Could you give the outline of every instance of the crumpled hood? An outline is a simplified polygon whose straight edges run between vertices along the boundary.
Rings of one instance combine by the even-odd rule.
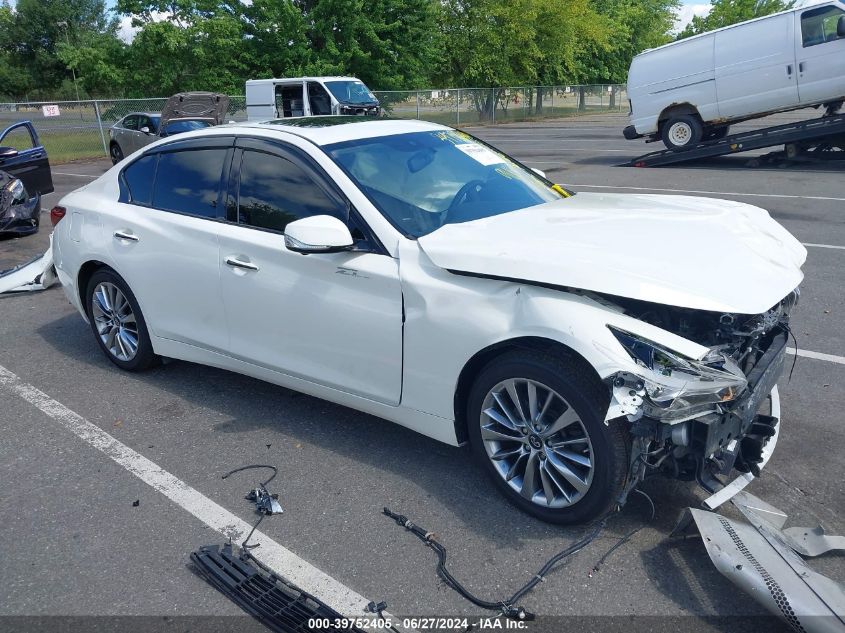
[[[448,224],[418,240],[422,249],[437,266],[453,271],[575,288],[675,306],[712,311],[751,314],[764,313],[800,284],[807,250],[762,208],[732,201],[683,196],[580,193],[574,197],[466,223]]]
[[[229,99],[227,95],[209,92],[188,92],[179,93],[169,97],[161,113],[160,125],[163,129],[168,122],[185,119],[192,120],[207,120],[213,125],[219,125],[223,123],[229,106]]]

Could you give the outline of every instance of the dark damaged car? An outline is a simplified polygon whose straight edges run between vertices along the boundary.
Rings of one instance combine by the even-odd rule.
[[[9,126],[0,135],[0,235],[27,235],[37,232],[40,222],[41,196],[54,191],[47,153],[40,141],[34,126],[28,121],[22,121]]]

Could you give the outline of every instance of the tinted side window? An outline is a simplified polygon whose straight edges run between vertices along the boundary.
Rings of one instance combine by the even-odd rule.
[[[221,148],[178,151],[160,154],[153,198],[153,206],[160,209],[206,217],[217,217],[217,202],[220,190],[221,176],[226,155],[226,150]]]
[[[810,47],[839,39],[837,32],[838,19],[845,14],[842,10],[832,6],[828,6],[807,11],[802,13],[801,20],[803,47]]]
[[[127,186],[129,190],[129,201],[140,204],[149,205],[152,200],[153,185],[156,168],[157,154],[144,156],[133,163],[124,170],[123,175]]]
[[[238,223],[283,232],[288,222],[315,215],[331,215],[346,221],[346,214],[302,169],[287,159],[267,153],[247,150],[243,154],[241,165],[238,198]]]
[[[138,130],[138,119],[137,115],[129,115],[122,120],[121,126],[126,129],[134,130]]]

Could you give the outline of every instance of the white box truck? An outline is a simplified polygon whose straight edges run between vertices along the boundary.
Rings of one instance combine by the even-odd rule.
[[[669,149],[680,149],[694,145],[703,140],[722,138],[727,135],[730,123],[766,116],[775,112],[824,105],[832,112],[841,107],[845,94],[845,0],[834,0],[809,7],[793,9],[698,35],[641,53],[633,59],[629,72],[628,91],[631,108],[631,125],[624,129],[625,138],[661,139]]]
[[[246,105],[248,120],[254,121],[293,117],[328,115],[364,115],[375,116],[381,113],[379,101],[364,83],[353,77],[301,77],[291,78],[254,79],[246,81]]]

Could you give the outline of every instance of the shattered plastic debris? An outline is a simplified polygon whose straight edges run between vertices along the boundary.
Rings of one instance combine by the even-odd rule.
[[[35,291],[45,290],[56,282],[56,275],[53,263],[52,242],[52,234],[50,240],[50,245],[45,253],[29,262],[5,271],[0,271],[0,294],[5,293]]]
[[[731,501],[747,519],[748,523],[726,518],[715,512],[688,508],[672,535],[700,534],[711,561],[720,572],[772,613],[782,618],[796,631],[804,633],[845,633],[845,586],[812,570],[796,553],[809,557],[832,550],[842,551],[843,537],[827,536],[821,528],[782,528],[787,518],[785,513],[746,492],[740,492]]]

